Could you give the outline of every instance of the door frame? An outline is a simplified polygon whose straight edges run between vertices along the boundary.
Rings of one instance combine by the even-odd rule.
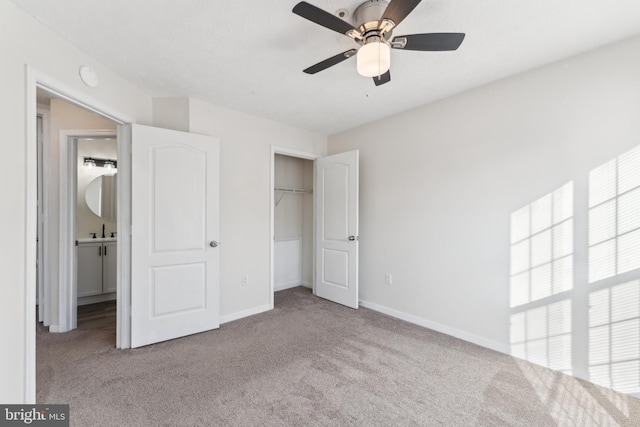
[[[275,156],[276,154],[313,161],[313,184],[314,190],[316,185],[315,168],[315,160],[323,156],[316,153],[301,151],[278,146],[271,145],[270,160],[270,230],[269,238],[270,240],[270,259],[269,278],[270,288],[269,292],[270,298],[270,309],[274,309],[274,287],[275,261],[274,257],[275,229]],[[312,209],[313,215],[313,252],[312,256],[313,262],[312,273],[312,289],[315,294],[315,242],[316,238],[315,233],[315,195],[313,201],[314,208]]]
[[[38,163],[37,158],[37,102],[36,95],[38,88],[79,107],[97,114],[118,124],[118,156],[123,158],[118,162],[119,170],[118,185],[121,190],[118,196],[118,243],[118,295],[117,332],[116,347],[127,349],[130,345],[130,322],[129,301],[127,297],[130,293],[130,261],[131,161],[130,155],[131,139],[123,129],[123,124],[135,123],[135,119],[96,100],[82,91],[68,86],[27,64],[25,68],[25,142],[25,236],[24,307],[25,341],[24,356],[25,360],[23,402],[36,403],[36,321],[35,304],[37,292],[36,285],[37,237],[37,205],[38,201],[37,180]],[[49,158],[43,158],[43,164],[49,161]],[[50,222],[50,226],[59,226]]]
[[[37,176],[37,198],[38,202],[37,211],[37,272],[37,290],[38,312],[38,321],[47,326],[51,325],[50,307],[46,303],[49,299],[49,290],[44,287],[46,265],[49,261],[50,257],[48,249],[45,244],[49,242],[45,237],[48,231],[48,226],[47,221],[48,213],[44,208],[48,203],[48,181],[43,178],[48,175],[48,164],[42,161],[49,158],[49,147],[50,143],[49,132],[49,111],[43,109],[37,108],[37,115],[41,120],[42,125],[38,132],[42,132],[42,135],[36,134],[37,142],[37,158],[39,173]]]
[[[117,139],[116,130],[108,129],[66,129],[60,131],[59,145],[60,159],[60,171],[65,173],[60,173],[59,198],[60,202],[59,225],[59,259],[58,328],[55,332],[66,332],[77,328],[77,280],[76,233],[77,185],[77,139],[82,138],[95,138],[100,139],[113,136]],[[120,331],[116,330],[116,341]]]

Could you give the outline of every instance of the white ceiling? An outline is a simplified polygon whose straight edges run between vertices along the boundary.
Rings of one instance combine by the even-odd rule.
[[[154,97],[193,97],[219,105],[328,135],[415,107],[640,33],[640,0],[425,0],[394,30],[394,35],[431,32],[465,32],[466,37],[461,47],[455,52],[392,51],[391,83],[376,88],[371,79],[357,75],[355,57],[315,75],[303,74],[302,69],[358,45],[352,40],[291,13],[296,1],[178,0],[9,0],[75,45]],[[343,7],[352,12],[362,0],[307,0],[312,4],[332,13]]]

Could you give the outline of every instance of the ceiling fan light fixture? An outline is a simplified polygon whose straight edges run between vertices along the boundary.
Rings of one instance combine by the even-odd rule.
[[[357,57],[357,70],[360,75],[367,77],[375,77],[386,73],[390,67],[390,61],[391,49],[388,44],[380,41],[373,41],[365,44],[358,50]]]
[[[421,0],[364,0],[353,12],[353,24],[340,18],[347,15],[340,10],[334,15],[305,1],[298,2],[292,10],[293,13],[314,23],[351,38],[361,46],[359,50],[351,49],[333,56],[303,70],[306,74],[314,74],[336,65],[353,56],[357,56],[357,70],[360,75],[371,78],[376,86],[389,83],[391,79],[390,66],[390,49],[418,51],[452,51],[458,49],[465,37],[465,33],[432,33],[410,34],[392,37],[392,33],[403,20],[417,7]]]

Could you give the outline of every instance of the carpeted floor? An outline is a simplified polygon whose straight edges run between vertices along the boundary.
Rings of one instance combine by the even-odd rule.
[[[40,326],[37,338],[37,403],[69,403],[72,426],[507,426],[640,426],[640,401],[469,343],[362,308],[357,311],[317,298],[304,288],[296,288],[276,293],[275,310],[222,325],[221,329],[134,350],[115,350],[115,322],[102,307],[89,312],[77,330],[64,334],[49,334]]]

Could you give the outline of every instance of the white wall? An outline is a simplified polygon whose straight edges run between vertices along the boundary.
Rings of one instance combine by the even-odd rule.
[[[510,217],[511,213],[573,180],[575,187],[575,289],[567,294],[574,303],[574,374],[586,376],[587,309],[586,304],[586,203],[587,175],[590,170],[640,143],[640,38],[635,38],[476,89],[454,97],[329,137],[328,148],[330,154],[355,149],[360,149],[361,178],[360,205],[360,295],[365,304],[427,326],[503,351],[509,351],[509,308]],[[393,274],[393,285],[385,285],[385,273]]]
[[[26,251],[26,236],[35,236],[35,217],[31,223],[26,219],[27,205],[35,206],[35,199],[27,201],[27,165],[36,161],[34,145],[32,158],[27,158],[26,135],[26,65],[30,66],[74,92],[95,100],[96,104],[107,105],[141,123],[149,123],[151,116],[151,99],[141,91],[71,45],[5,0],[0,0],[0,107],[3,126],[3,154],[7,160],[0,169],[0,177],[3,198],[11,203],[11,209],[0,209],[0,233],[3,237],[0,247],[0,257],[3,261],[2,294],[0,301],[0,319],[2,344],[0,348],[0,402],[11,403],[21,403],[29,397],[25,395],[25,358],[27,342],[27,318],[35,320],[35,300],[29,304],[29,311],[25,312],[26,285],[35,286],[35,268],[25,262],[34,257],[35,253],[28,258]],[[90,65],[100,77],[100,86],[91,90],[83,85],[78,76],[78,70],[81,65]],[[34,174],[31,187],[35,182]]]
[[[249,314],[267,310],[270,304],[269,270],[270,266],[270,207],[271,145],[322,155],[326,153],[326,136],[321,135],[243,113],[218,107],[195,99],[185,103],[183,98],[172,99],[154,100],[154,125],[162,127],[175,127],[195,133],[213,136],[220,139],[221,161],[220,169],[221,183],[221,237],[221,280],[220,285],[221,319],[223,323]],[[242,286],[243,275],[249,276],[249,285]],[[176,112],[175,116],[167,115],[173,108]],[[189,120],[188,127],[184,122],[186,116]],[[183,112],[188,107],[188,114]],[[175,117],[182,118],[176,122]]]

